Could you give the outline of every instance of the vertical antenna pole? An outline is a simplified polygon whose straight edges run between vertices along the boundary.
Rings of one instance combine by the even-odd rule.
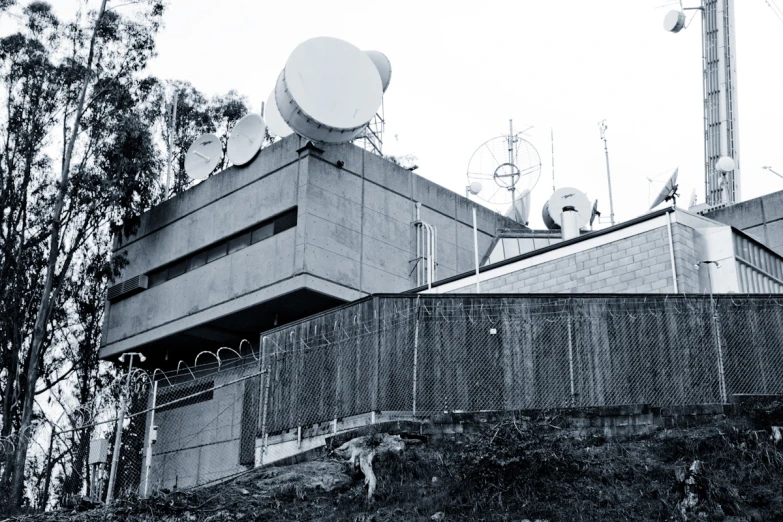
[[[613,207],[613,201],[611,179],[610,173],[609,158],[607,142],[605,135],[605,132],[608,127],[603,119],[599,124],[600,131],[602,139],[604,143],[606,163],[606,167],[607,175],[609,196],[610,212],[610,221],[611,225],[615,225],[615,221]]]
[[[474,247],[475,270],[476,280],[476,293],[479,294],[480,292],[479,259],[478,248],[478,238],[477,221],[476,210],[475,205],[472,210],[473,218]]]
[[[175,89],[173,96],[171,109],[170,111],[168,145],[168,154],[166,183],[164,189],[164,199],[167,198],[171,189],[172,158],[173,148],[173,136],[176,130],[176,114],[178,98],[178,91]]]
[[[553,128],[550,128],[551,136],[551,154],[552,170],[552,174],[553,192],[557,191],[556,190],[555,177],[555,172],[554,151],[554,147]]]
[[[512,199],[512,205],[515,221],[520,222],[520,218],[516,204],[515,191],[514,171],[513,171],[515,163],[514,158],[514,149],[513,145],[514,141],[513,125],[513,121],[511,118],[509,121],[508,155],[509,170],[511,168],[510,188]]]

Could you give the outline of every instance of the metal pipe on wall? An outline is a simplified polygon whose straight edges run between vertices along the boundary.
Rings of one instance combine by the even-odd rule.
[[[678,286],[675,259],[673,248],[672,225],[671,219],[671,215],[673,210],[666,212],[667,220],[668,240],[669,244],[670,258],[671,265],[673,278],[673,285],[674,293],[678,293]]]

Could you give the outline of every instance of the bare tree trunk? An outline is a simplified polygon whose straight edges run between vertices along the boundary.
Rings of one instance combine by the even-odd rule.
[[[18,509],[21,504],[23,490],[25,465],[31,435],[35,388],[40,368],[41,353],[47,334],[48,321],[61,283],[54,287],[56,267],[60,252],[60,222],[67,192],[72,156],[79,129],[92,70],[97,32],[105,11],[107,0],[102,0],[91,38],[86,68],[71,132],[62,163],[62,172],[55,205],[52,215],[48,263],[42,296],[38,307],[30,350],[30,364],[25,381],[25,392],[18,441],[16,448],[14,476],[12,484],[11,503],[12,507]],[[63,265],[62,274],[69,268]]]

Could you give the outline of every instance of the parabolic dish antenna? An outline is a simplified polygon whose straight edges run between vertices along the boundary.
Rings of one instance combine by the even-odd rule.
[[[538,181],[541,173],[541,162],[539,154],[532,144],[520,136],[521,132],[514,135],[512,127],[508,136],[499,136],[486,142],[476,149],[470,159],[467,174],[469,183],[478,182],[483,184],[483,190],[476,196],[489,204],[506,207],[519,199],[527,198]],[[528,220],[519,215],[519,221],[523,223]]]
[[[686,19],[684,12],[677,10],[672,10],[667,13],[664,19],[664,29],[668,31],[673,33],[677,33],[684,28]]]
[[[361,133],[364,127],[375,115],[381,104],[383,93],[380,74],[368,55],[350,43],[332,37],[318,37],[306,41],[296,47],[289,57],[283,72],[276,85],[276,102],[283,120],[297,133],[311,140],[332,143],[348,142]]]
[[[222,158],[223,151],[221,142],[217,136],[213,134],[203,134],[193,142],[186,153],[184,165],[186,172],[191,179],[200,180],[207,178],[211,174]]]
[[[528,225],[531,205],[531,193],[528,191],[524,191],[521,195],[517,197],[513,205],[505,212],[505,216],[512,219],[518,219],[521,224]]]
[[[668,180],[657,197],[655,199],[653,203],[650,207],[651,210],[665,201],[673,200],[676,205],[677,190],[678,188],[677,182],[678,174],[678,167]]]
[[[227,148],[228,157],[233,164],[237,166],[241,166],[246,164],[252,160],[260,150],[266,135],[266,123],[260,115],[252,113],[245,116],[236,123],[231,132],[228,143]]]
[[[716,165],[716,169],[721,172],[726,173],[733,171],[735,168],[735,162],[732,157],[726,156],[722,156],[717,160]]]
[[[382,52],[371,50],[365,52],[375,66],[381,78],[382,88],[383,92],[385,93],[389,85],[392,73],[392,70],[390,60]]]
[[[265,112],[264,117],[267,123],[269,132],[274,136],[282,138],[288,136],[294,132],[286,123],[283,119],[278,109],[275,97],[275,90],[273,89],[268,98],[265,105]],[[278,79],[282,76],[282,71],[281,74]]]
[[[548,213],[551,220],[558,227],[562,227],[562,209],[568,206],[573,207],[578,214],[577,223],[579,230],[590,222],[593,207],[586,195],[577,189],[568,187],[563,187],[554,192],[544,207],[544,216]]]

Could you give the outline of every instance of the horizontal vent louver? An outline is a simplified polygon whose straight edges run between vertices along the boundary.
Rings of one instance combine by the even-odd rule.
[[[109,288],[107,294],[107,299],[110,301],[114,301],[134,294],[148,288],[148,276],[144,275],[138,275],[123,282]]]

